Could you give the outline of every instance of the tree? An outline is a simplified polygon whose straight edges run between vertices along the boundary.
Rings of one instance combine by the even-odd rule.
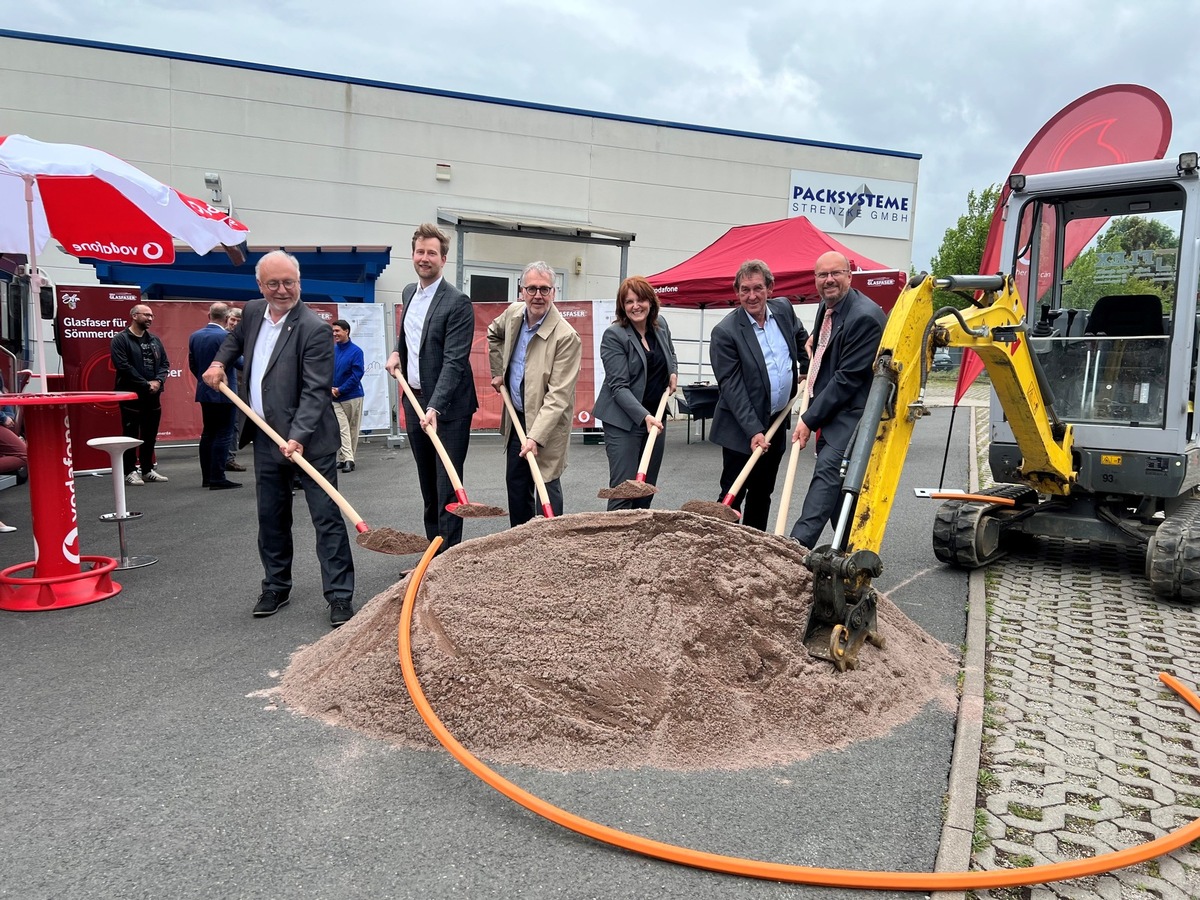
[[[967,213],[959,217],[957,225],[946,230],[937,254],[930,260],[930,272],[936,276],[953,275],[973,275],[978,274],[991,223],[1000,195],[1000,185],[992,184],[979,193],[970,190],[967,199]],[[967,301],[954,294],[939,291],[935,293],[935,308],[946,306],[962,308],[968,305]]]
[[[1174,298],[1175,280],[1154,279],[1154,273],[1138,272],[1131,262],[1124,278],[1116,282],[1111,276],[1099,279],[1097,270],[1098,254],[1132,254],[1141,251],[1160,251],[1172,274],[1177,264],[1178,236],[1170,226],[1158,220],[1132,215],[1115,219],[1096,239],[1095,246],[1084,251],[1073,261],[1064,274],[1062,305],[1069,308],[1092,309],[1099,297],[1106,295],[1157,293],[1163,301],[1164,309],[1170,311]]]

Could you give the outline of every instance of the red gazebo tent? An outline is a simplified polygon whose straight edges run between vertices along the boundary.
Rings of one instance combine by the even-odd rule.
[[[871,259],[835,240],[802,216],[775,221],[734,227],[704,249],[682,263],[647,278],[655,288],[661,305],[692,308],[734,305],[732,282],[738,267],[748,259],[761,259],[769,266],[775,278],[773,296],[785,296],[797,303],[818,301],[813,271],[816,259],[826,251],[835,250],[848,256],[854,274],[853,285],[889,311],[903,287],[905,274]]]

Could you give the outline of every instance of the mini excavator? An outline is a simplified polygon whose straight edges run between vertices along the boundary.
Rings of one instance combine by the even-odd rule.
[[[1200,600],[1200,429],[1195,413],[1200,319],[1197,304],[1200,234],[1200,180],[1195,152],[1169,159],[1009,178],[1002,254],[1007,273],[912,277],[889,316],[875,361],[872,385],[859,429],[848,451],[833,543],[811,550],[804,562],[814,575],[814,601],[803,641],[810,654],[831,661],[841,670],[853,667],[865,641],[881,646],[872,581],[884,569],[879,552],[916,421],[924,415],[927,381],[935,350],[946,347],[969,348],[981,357],[992,383],[989,462],[995,486],[946,501],[937,510],[932,537],[934,553],[944,564],[969,569],[986,565],[1008,552],[1017,536],[1066,537],[1141,548],[1147,575],[1157,595],[1190,603]],[[970,306],[934,308],[935,288],[965,296]]]

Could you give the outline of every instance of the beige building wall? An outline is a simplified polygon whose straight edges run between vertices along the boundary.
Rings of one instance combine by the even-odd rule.
[[[204,172],[219,172],[236,217],[250,226],[250,244],[299,247],[392,246],[392,261],[377,284],[377,299],[392,304],[413,275],[408,256],[413,227],[447,209],[565,220],[636,233],[629,255],[629,273],[652,274],[683,261],[734,225],[787,217],[790,172],[800,169],[916,183],[919,160],[907,156],[751,137],[371,84],[121,50],[0,36],[0,103],[6,133],[23,133],[40,140],[90,144],[123,158],[178,189],[205,199]],[[532,259],[545,259],[563,274],[565,299],[612,298],[618,283],[620,255],[615,247],[471,235],[465,241],[464,264],[517,269]],[[909,240],[836,235],[844,243],[886,264],[907,269],[911,251]],[[92,269],[54,251],[41,262],[59,282],[92,283]],[[438,163],[450,166],[449,181],[436,179]],[[455,273],[456,243],[453,239],[447,274]]]

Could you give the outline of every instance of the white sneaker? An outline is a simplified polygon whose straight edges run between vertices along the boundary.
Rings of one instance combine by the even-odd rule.
[[[144,481],[139,472],[135,470],[125,477],[125,483],[128,485],[144,485]]]
[[[143,476],[144,482],[168,482],[169,478],[160,474],[156,471],[152,469],[152,470]]]

